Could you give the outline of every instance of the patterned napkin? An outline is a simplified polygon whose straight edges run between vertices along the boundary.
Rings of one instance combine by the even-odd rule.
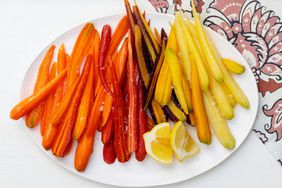
[[[234,45],[237,49],[244,57],[250,66],[256,79],[258,85],[260,101],[258,113],[253,131],[261,141],[269,150],[282,167],[282,23],[274,11],[270,10],[258,0],[195,0],[196,10],[201,14],[204,25],[208,26]],[[191,11],[190,0],[143,0],[150,2],[158,12],[173,14],[181,8],[191,17]]]

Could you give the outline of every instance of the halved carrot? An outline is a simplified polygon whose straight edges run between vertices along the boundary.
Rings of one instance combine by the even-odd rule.
[[[48,79],[49,72],[51,61],[52,61],[55,47],[53,44],[48,50],[45,55],[39,69],[37,78],[33,93],[34,94],[47,83]],[[25,121],[26,126],[32,128],[30,127],[35,127],[41,119],[42,117],[44,106],[44,104],[40,104],[40,105],[27,115]]]
[[[91,48],[92,41],[94,37],[94,33],[95,29],[93,24],[91,23],[87,23],[83,28],[80,33],[76,41],[71,54],[70,59],[70,68],[68,74],[68,84],[69,86],[73,84],[75,81],[80,67],[83,60],[89,51],[90,46]]]
[[[11,110],[10,114],[10,118],[16,120],[20,118],[30,112],[42,102],[53,92],[54,92],[58,85],[63,79],[66,73],[66,70],[65,70],[57,76],[40,89],[39,91],[34,94],[33,94],[25,99],[19,103]]]
[[[82,95],[82,92],[86,83],[89,72],[90,66],[91,61],[86,61],[83,70],[82,74],[79,79],[79,83],[76,89],[76,91],[69,106],[66,116],[63,122],[62,127],[56,138],[52,147],[52,150],[53,154],[59,157],[63,157],[64,154],[69,143],[72,138],[72,132],[77,112],[78,105]]]
[[[75,154],[74,163],[75,168],[79,171],[84,171],[87,165],[91,155],[93,151],[94,140],[95,138],[95,134],[101,119],[101,108],[100,106],[104,96],[105,92],[101,92],[105,89],[102,87],[100,87],[100,90],[97,95],[91,111],[91,113],[88,120],[86,128],[81,137],[78,141],[78,143]]]
[[[99,55],[100,45],[100,38],[99,34],[97,30],[95,30],[93,45],[93,54],[94,70],[94,87],[98,88],[95,86],[97,86],[99,81],[98,70]],[[96,88],[95,90],[95,97],[96,95]]]
[[[47,98],[44,105],[44,109],[41,124],[40,131],[42,136],[43,136],[46,128],[50,120],[50,115],[53,109],[54,103],[54,94],[50,94]],[[55,78],[57,70],[57,62],[53,63],[49,77],[49,81]]]
[[[116,51],[118,47],[122,40],[125,36],[126,35],[129,28],[129,21],[127,16],[124,16],[120,21],[114,32],[112,38],[111,36],[111,40],[107,54],[105,62],[105,66],[107,70],[104,72],[110,72],[108,69],[109,58],[111,58],[114,51]],[[97,95],[97,91],[98,91],[102,84],[100,79],[98,79],[97,86],[95,92],[95,96]],[[109,74],[109,75],[111,74],[107,73],[105,74]]]
[[[202,92],[198,76],[197,68],[194,61],[191,61],[191,84],[192,102],[193,112],[195,116],[196,122],[197,133],[198,137],[201,142],[206,144],[210,144],[212,139],[207,117],[203,101]]]
[[[93,88],[94,72],[94,66],[93,59],[91,55],[89,55],[86,61],[90,61],[91,63],[89,74],[88,76],[86,85],[85,85],[83,93],[78,110],[78,112],[76,120],[74,127],[73,133],[73,137],[75,140],[79,139],[84,130],[87,123],[89,111],[91,106],[93,102],[94,86]]]
[[[113,110],[112,110],[108,119],[104,127],[103,126],[101,133],[102,131],[102,135],[101,139],[104,144],[108,143],[113,136],[114,124],[113,117],[114,115]]]
[[[42,144],[45,149],[50,149],[52,145],[54,139],[58,129],[58,125],[53,125],[49,119],[49,122],[46,127],[43,135]],[[67,63],[67,56],[69,56],[65,53],[65,49],[63,44],[62,44],[59,50],[57,59],[58,63],[58,69],[57,71],[59,75],[65,68]],[[59,105],[61,100],[62,100],[63,95],[65,86],[65,84],[63,81],[58,87],[55,94],[54,95],[54,102],[52,111],[49,113],[52,114],[55,108]]]
[[[128,50],[127,45],[128,47],[128,40],[126,39],[123,44],[120,51],[119,52],[117,56],[114,60],[114,64],[115,70],[117,74],[118,81],[120,82],[125,66],[126,60],[127,60]],[[108,93],[105,98],[104,104],[104,108],[102,116],[102,121],[101,126],[103,127],[107,121],[113,104],[113,100],[111,96]],[[109,75],[108,78],[109,80]]]
[[[122,40],[125,36],[127,33],[129,29],[129,21],[127,16],[124,16],[120,21],[117,26],[113,34],[110,44],[107,54],[108,57],[110,57],[115,50],[117,50],[118,47]]]
[[[76,169],[76,170],[80,171],[84,171],[88,163],[90,157],[93,151],[94,137],[94,135],[88,136],[87,135],[85,131],[79,140],[77,147],[75,152],[74,165]]]
[[[66,92],[63,98],[59,104],[55,109],[51,116],[51,122],[53,125],[57,125],[62,119],[69,105],[70,104],[77,87],[79,84],[80,80],[78,77],[77,79],[69,88]]]

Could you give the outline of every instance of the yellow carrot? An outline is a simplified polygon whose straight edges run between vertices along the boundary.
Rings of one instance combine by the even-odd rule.
[[[205,66],[204,59],[202,59],[202,58],[197,45],[195,44],[193,39],[189,31],[184,22],[183,17],[178,14],[176,16],[176,22],[179,22],[179,24],[184,32],[184,36],[189,47],[188,47],[191,52],[196,63],[195,63],[197,67],[199,78],[202,90],[205,91],[208,89],[209,81],[207,72]]]
[[[233,149],[235,146],[236,142],[231,132],[230,131],[226,121],[221,115],[209,91],[208,91],[204,93],[204,102],[208,118],[211,126],[216,136],[223,146],[228,149]]]
[[[205,34],[205,32],[200,19],[199,15],[196,11],[193,0],[192,2],[192,9],[196,27],[202,49],[206,58],[207,64],[208,65],[210,69],[212,74],[216,80],[216,81],[221,82],[223,81],[223,76],[222,71],[219,66],[216,58],[212,50],[209,48],[208,41],[209,40]]]
[[[173,74],[172,75],[172,81],[174,88],[176,96],[181,106],[186,114],[188,114],[188,106],[186,101],[182,83],[182,78],[181,69],[179,64],[178,59],[175,53],[172,49],[168,48],[167,47],[165,54],[165,56],[167,59],[168,64],[170,69]]]

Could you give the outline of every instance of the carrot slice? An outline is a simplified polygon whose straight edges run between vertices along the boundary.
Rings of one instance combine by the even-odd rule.
[[[100,45],[100,38],[99,34],[97,30],[95,30],[93,46],[93,54],[94,70],[94,85],[97,89],[96,85],[97,86],[99,81],[98,70],[99,55]],[[96,88],[95,90],[95,97],[96,95]]]
[[[51,61],[52,61],[55,47],[53,44],[48,50],[45,55],[41,64],[38,72],[38,76],[36,82],[33,93],[34,94],[47,83],[48,79],[49,72]],[[27,127],[35,127],[38,123],[41,120],[44,108],[44,104],[42,103],[36,108],[26,116],[25,122]]]
[[[79,140],[78,143],[75,153],[74,164],[75,168],[79,171],[84,171],[87,165],[91,155],[93,151],[94,137],[94,135],[88,137],[86,133],[84,133]]]
[[[114,60],[114,65],[117,76],[119,82],[121,81],[122,75],[124,71],[125,65],[127,59],[128,53],[128,40],[126,39],[123,44],[120,51],[118,52],[117,56]],[[106,123],[107,121],[113,105],[113,99],[108,93],[105,98],[104,104],[104,108],[102,116],[102,121],[101,126],[103,127]],[[109,80],[108,78],[109,76],[106,78]]]
[[[63,157],[67,147],[72,137],[72,132],[77,112],[77,110],[81,96],[82,96],[82,92],[86,83],[90,67],[90,65],[91,61],[86,61],[83,70],[82,74],[79,80],[79,83],[76,89],[76,92],[73,97],[67,112],[67,113],[63,123],[62,121],[62,127],[56,138],[52,147],[52,150],[53,154],[59,157]]]
[[[58,85],[63,79],[66,73],[66,70],[64,70],[64,71],[49,82],[44,86],[36,93],[28,97],[19,103],[11,110],[10,114],[10,118],[16,120],[17,120],[23,116],[30,112],[42,102],[53,92],[54,92]]]
[[[109,60],[112,56],[112,55],[117,49],[122,40],[125,36],[127,33],[129,29],[129,21],[127,16],[124,16],[120,21],[115,30],[112,37],[111,36],[111,41],[109,47],[109,48],[107,51],[106,59],[105,62],[106,72],[110,72],[108,70],[108,66]],[[95,92],[95,96],[97,95],[97,91],[98,91],[102,84],[100,79],[98,79],[97,86]]]
[[[47,98],[44,105],[44,110],[41,123],[40,131],[42,136],[43,136],[46,128],[49,122],[50,112],[51,114],[54,104],[54,94],[50,94]],[[55,78],[57,70],[57,62],[53,63],[51,70],[50,75],[48,79],[49,79],[49,81]]]
[[[101,139],[104,144],[108,143],[113,136],[114,124],[113,120],[114,120],[113,118],[114,114],[112,109],[111,112],[107,122],[106,123],[101,132],[102,132],[102,136]]]
[[[49,118],[49,122],[46,127],[43,136],[42,143],[43,147],[47,150],[51,148],[52,144],[58,129],[58,125],[55,125],[51,124],[50,117]],[[69,56],[65,53],[65,49],[63,44],[62,44],[59,50],[58,55],[57,62],[58,60],[58,66],[57,73],[59,74],[65,69],[67,62],[67,56]],[[54,110],[60,103],[60,102],[62,99],[65,86],[65,84],[63,81],[58,87],[53,97],[54,97],[54,101],[52,111],[50,111],[50,114],[52,114]]]
[[[113,34],[112,39],[110,43],[110,46],[108,50],[107,56],[109,57],[114,53],[112,52],[116,51],[123,38],[124,38],[127,33],[129,29],[129,21],[127,16],[124,16],[120,21],[117,26]]]
[[[79,69],[83,60],[89,51],[90,47],[91,47],[92,41],[94,37],[94,33],[95,29],[93,24],[91,23],[87,23],[83,28],[80,33],[76,41],[70,57],[70,68],[68,74],[68,84],[71,85],[75,82]]]
[[[198,137],[201,142],[206,144],[210,144],[212,139],[207,117],[203,101],[202,93],[198,76],[197,68],[194,61],[191,61],[191,84],[192,98],[192,102],[193,112],[195,116],[196,122],[197,133]]]
[[[94,69],[94,65],[92,56],[90,54],[87,59],[86,61],[90,61],[91,63],[89,74],[83,93],[80,103],[76,120],[73,133],[73,137],[75,140],[79,139],[84,130],[87,123],[87,118],[89,113],[90,107],[93,102],[93,97],[94,91],[93,93],[94,88],[93,85]]]
[[[62,119],[69,105],[70,104],[74,94],[76,91],[76,89],[79,84],[80,79],[78,77],[76,81],[76,82],[70,86],[68,90],[66,92],[63,99],[62,100],[59,104],[60,105],[56,105],[56,107],[54,111],[51,116],[51,122],[53,125],[57,125]]]

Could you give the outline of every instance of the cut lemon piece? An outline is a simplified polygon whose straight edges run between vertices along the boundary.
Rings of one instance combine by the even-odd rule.
[[[179,161],[182,161],[187,158],[191,158],[197,154],[200,150],[196,143],[194,141],[192,137],[191,137],[181,121],[180,121],[176,123],[172,129],[171,133],[170,142],[172,148],[174,153]]]
[[[155,126],[151,131],[146,133],[143,135],[145,144],[145,148],[148,155],[160,163],[169,164],[173,161],[173,152],[170,145],[170,124],[167,122],[163,123],[161,123]]]

